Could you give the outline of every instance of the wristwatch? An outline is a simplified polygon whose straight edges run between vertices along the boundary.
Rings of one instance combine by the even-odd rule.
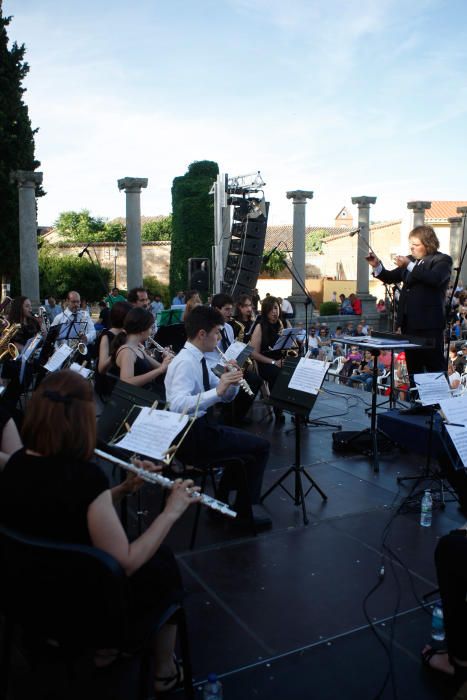
[[[272,360],[271,363],[273,365],[277,364],[276,363],[275,360]]]

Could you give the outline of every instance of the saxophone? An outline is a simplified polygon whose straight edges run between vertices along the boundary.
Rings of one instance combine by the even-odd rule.
[[[239,321],[235,318],[231,318],[231,319],[230,323],[233,324],[239,328],[239,331],[236,337],[236,339],[240,342],[244,342],[245,330],[245,326]]]
[[[2,331],[0,337],[0,361],[2,361],[8,357],[15,359],[19,354],[18,348],[12,343],[14,337],[21,327],[21,324],[17,323],[13,324],[7,321],[6,320],[6,325]]]

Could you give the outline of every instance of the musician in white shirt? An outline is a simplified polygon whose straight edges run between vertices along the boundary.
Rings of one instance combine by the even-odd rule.
[[[67,296],[67,308],[56,316],[50,327],[61,326],[57,337],[57,341],[70,340],[74,340],[78,339],[87,345],[93,343],[96,337],[96,333],[93,322],[88,312],[80,308],[81,299],[79,293],[75,291],[70,291]]]
[[[230,490],[238,491],[234,507],[239,515],[237,520],[238,524],[248,524],[250,517],[249,508],[253,503],[253,518],[257,527],[271,527],[271,519],[258,509],[264,470],[269,456],[269,442],[257,436],[238,429],[220,425],[212,414],[214,405],[220,402],[229,402],[235,398],[242,375],[240,370],[224,372],[219,379],[210,369],[204,354],[214,351],[219,338],[220,328],[223,324],[223,317],[216,309],[198,305],[188,316],[185,323],[188,340],[183,348],[169,365],[165,380],[166,396],[172,410],[178,412],[186,411],[193,416],[198,405],[198,416],[179,449],[178,456],[191,464],[207,464],[237,457],[247,462],[245,468],[247,485],[246,489],[239,469],[226,468],[220,483],[218,495],[221,500],[227,500]]]

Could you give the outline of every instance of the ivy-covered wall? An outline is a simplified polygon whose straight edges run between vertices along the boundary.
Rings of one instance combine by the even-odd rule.
[[[211,262],[211,253],[214,240],[214,224],[213,197],[209,193],[219,171],[217,163],[210,161],[197,161],[190,165],[186,174],[175,178],[172,187],[172,199],[173,225],[170,270],[170,285],[172,296],[178,291],[187,289],[188,279],[188,259],[192,257],[197,258],[208,258]]]

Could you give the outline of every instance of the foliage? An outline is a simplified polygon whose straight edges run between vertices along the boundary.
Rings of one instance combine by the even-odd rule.
[[[107,286],[107,289],[111,286],[112,270],[100,266],[97,271],[96,266],[85,257],[69,256],[60,257],[54,254],[52,246],[43,245],[39,253],[40,294],[42,298],[51,294],[58,299],[64,299],[70,290],[75,290],[79,292],[81,297],[93,302],[101,299],[105,294],[98,272]]]
[[[214,241],[214,226],[213,199],[209,192],[219,172],[218,165],[210,160],[191,163],[185,176],[176,177],[173,182],[172,191],[173,226],[170,269],[170,287],[172,295],[181,289],[185,289],[188,281],[188,258],[211,258],[211,251]]]
[[[124,242],[126,230],[125,226],[122,222],[116,221],[109,221],[104,223],[104,229],[102,233],[102,238],[97,238],[95,242]]]
[[[113,242],[123,242],[125,239],[125,224],[119,220],[107,221],[100,217],[92,217],[88,209],[84,209],[79,212],[73,211],[67,211],[60,213],[58,219],[54,222],[54,226],[57,231],[66,241],[80,243]]]
[[[271,277],[275,278],[286,267],[287,253],[281,250],[275,250],[272,254],[268,251],[264,251],[264,256],[268,256],[267,262],[262,264],[261,268],[261,272],[267,272]]]
[[[170,241],[172,237],[172,225],[173,227],[172,215],[160,218],[152,221],[146,221],[142,226],[142,241]]]
[[[339,311],[339,306],[336,302],[330,301],[320,303],[320,308],[319,310],[320,316],[331,316],[338,315]]]
[[[143,286],[147,289],[150,294],[155,295],[157,294],[161,296],[165,307],[170,307],[170,296],[169,287],[161,282],[154,276],[146,276],[143,280]]]
[[[10,23],[11,17],[4,17],[0,4],[0,194],[1,210],[0,247],[2,254],[0,261],[0,273],[8,278],[18,276],[19,264],[19,223],[18,192],[17,185],[10,181],[10,172],[18,170],[34,171],[40,164],[35,158],[34,136],[37,131],[32,129],[27,107],[23,100],[25,89],[21,86],[30,68],[24,60],[25,49],[24,45],[18,46],[15,41],[9,49],[8,44],[7,28]],[[37,197],[45,194],[39,186],[36,190]]]
[[[322,246],[324,238],[328,235],[328,231],[324,229],[319,229],[315,231],[312,231],[307,235],[305,243],[305,248],[306,252],[313,252],[322,253]]]

